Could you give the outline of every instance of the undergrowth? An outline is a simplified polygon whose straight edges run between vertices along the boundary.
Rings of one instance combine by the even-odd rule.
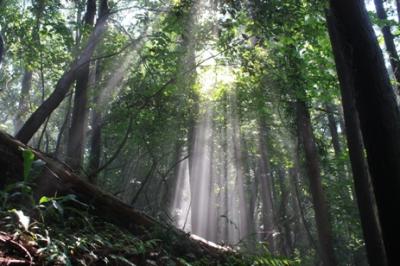
[[[200,257],[185,249],[185,235],[179,236],[161,227],[140,235],[136,235],[130,232],[93,215],[90,211],[92,207],[82,202],[74,195],[68,195],[60,197],[42,197],[38,200],[33,197],[31,180],[28,175],[32,164],[33,157],[28,154],[24,157],[25,161],[23,181],[7,187],[0,192],[0,265],[11,265],[16,264],[25,265],[172,265],[194,266],[199,265],[271,265],[276,266],[299,265],[298,261],[281,258],[275,258],[270,255],[249,255],[244,252],[232,252],[217,257],[207,254]]]

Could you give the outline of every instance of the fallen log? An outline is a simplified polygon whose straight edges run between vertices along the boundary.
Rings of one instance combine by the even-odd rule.
[[[180,240],[178,253],[191,253],[197,256],[202,256],[206,255],[214,257],[223,256],[234,252],[232,249],[214,244],[195,236],[191,236],[187,233],[172,226],[156,220],[140,211],[136,210],[116,197],[106,192],[87,182],[82,178],[76,174],[65,164],[47,155],[24,144],[7,134],[0,131],[0,174],[0,191],[5,185],[22,180],[24,165],[22,151],[29,148],[35,155],[35,159],[39,159],[45,164],[41,173],[34,181],[36,185],[34,192],[37,199],[44,195],[50,197],[55,195],[59,196],[73,194],[77,196],[79,200],[93,207],[90,210],[93,214],[106,220],[114,224],[129,230],[135,234],[144,234],[152,230],[157,227],[167,231],[177,236]]]

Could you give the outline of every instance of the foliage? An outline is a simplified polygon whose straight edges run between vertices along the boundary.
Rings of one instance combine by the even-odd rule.
[[[273,265],[281,266],[294,265],[291,261],[267,256],[229,255],[225,258],[222,254],[219,263],[212,257],[197,258],[192,254],[183,254],[176,256],[179,242],[186,241],[187,235],[182,235],[179,240],[172,234],[160,229],[143,235],[135,235],[129,232],[90,214],[89,211],[91,207],[79,201],[73,194],[61,197],[43,197],[29,208],[25,205],[20,209],[14,209],[8,210],[8,205],[3,206],[0,212],[0,235],[9,237],[15,245],[24,247],[25,254],[20,254],[12,244],[4,244],[9,251],[3,254],[11,258],[26,259],[31,258],[34,263],[40,265],[86,265],[94,263],[117,265],[141,265],[145,263],[150,263],[166,265]]]

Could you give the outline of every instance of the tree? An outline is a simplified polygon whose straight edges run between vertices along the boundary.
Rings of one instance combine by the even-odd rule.
[[[0,65],[1,63],[3,58],[4,50],[4,43],[3,38],[1,34],[1,31],[0,34]]]
[[[23,119],[22,121],[23,116],[27,113],[28,109],[29,92],[30,92],[32,85],[32,77],[33,73],[32,72],[29,68],[25,68],[22,80],[22,83],[20,95],[18,103],[18,109],[19,109],[14,120],[14,128],[16,133],[19,130],[23,124]]]
[[[397,87],[399,91],[400,89],[400,62],[396,47],[394,41],[394,37],[391,31],[390,25],[387,24],[387,20],[388,18],[382,0],[374,0],[374,2],[378,18],[380,19],[382,24],[381,28],[383,35],[386,48],[389,55],[389,59],[395,78],[397,82]]]
[[[335,23],[335,19],[331,14],[327,13],[327,24],[332,43],[333,51],[341,89],[343,109],[345,118],[346,134],[354,181],[355,191],[357,197],[357,201],[360,213],[363,232],[366,244],[368,259],[371,266],[386,265],[386,256],[383,244],[378,220],[376,211],[374,207],[376,205],[372,189],[367,162],[365,156],[357,110],[355,106],[353,83],[349,59],[345,57],[345,47],[338,34]]]
[[[351,76],[353,80],[354,94],[364,142],[367,153],[369,169],[376,198],[384,243],[389,265],[395,265],[397,261],[397,240],[400,235],[400,229],[392,215],[399,212],[400,192],[400,116],[393,89],[390,82],[382,54],[378,44],[366,11],[363,1],[330,1],[332,12],[337,22],[338,35],[348,49],[343,51],[351,68]]]
[[[265,117],[259,117],[259,141],[260,145],[259,176],[259,182],[261,186],[261,193],[260,193],[262,204],[263,211],[262,214],[263,229],[264,231],[263,236],[266,240],[268,242],[270,251],[273,252],[275,248],[274,245],[274,232],[275,228],[274,219],[273,205],[272,198],[272,181],[269,155],[269,151],[267,145],[266,140],[268,136],[267,133],[268,129],[265,121]]]
[[[74,101],[72,115],[71,126],[69,130],[69,134],[67,150],[67,163],[74,169],[78,169],[81,165],[83,158],[84,147],[87,116],[88,94],[88,85],[90,70],[90,56],[89,60],[82,65],[79,72],[77,72]],[[96,0],[87,0],[86,12],[84,18],[84,32],[90,30],[94,23],[96,11]]]
[[[334,252],[332,230],[329,219],[328,207],[321,181],[320,166],[319,158],[313,134],[309,112],[304,101],[298,99],[296,103],[297,122],[297,126],[299,141],[302,145],[304,150],[306,168],[308,177],[310,181],[309,184],[314,206],[316,223],[320,245],[319,246],[321,253],[321,258],[324,266],[332,266],[337,265],[337,261]]]
[[[76,78],[76,76],[85,64],[89,62],[92,55],[105,29],[105,25],[109,14],[107,14],[97,22],[95,27],[87,42],[86,46],[75,60],[64,73],[58,81],[53,92],[37,109],[28,119],[16,135],[16,138],[25,143],[29,142],[29,141],[48,117],[59,105],[63,100]]]

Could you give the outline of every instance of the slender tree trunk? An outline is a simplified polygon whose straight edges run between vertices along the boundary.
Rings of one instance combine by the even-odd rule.
[[[297,199],[297,191],[298,173],[298,169],[295,162],[295,167],[289,169],[289,175],[290,179],[289,186],[291,202],[292,207],[293,223],[294,223],[293,228],[293,247],[299,247],[300,252],[302,251],[301,247],[304,247],[307,242],[306,236],[305,234],[307,233],[304,224],[302,226],[302,216],[298,200]],[[308,241],[311,243],[313,240]]]
[[[90,147],[89,168],[91,173],[96,172],[97,169],[99,169],[100,165],[102,141],[102,126],[101,128],[102,121],[102,117],[100,112],[96,110],[93,110],[92,117],[92,134],[90,143]],[[97,174],[95,174],[90,176],[89,182],[95,184],[97,178]]]
[[[333,243],[332,230],[329,218],[328,206],[323,189],[321,179],[321,174],[319,157],[312,129],[310,115],[305,103],[298,99],[296,104],[297,114],[297,121],[299,141],[302,143],[304,151],[307,174],[310,181],[310,187],[315,213],[316,223],[320,246],[321,258],[324,266],[334,266],[338,265],[334,252]]]
[[[229,192],[228,171],[228,166],[229,162],[228,153],[228,123],[227,119],[228,115],[227,107],[228,103],[227,101],[227,97],[225,95],[224,100],[224,120],[223,139],[224,137],[223,144],[223,168],[224,196],[224,217],[225,215],[224,231],[223,235],[226,242],[229,242],[230,236],[230,228],[229,217],[230,213],[229,206],[229,196],[230,190]]]
[[[361,218],[361,223],[363,231],[363,235],[365,240],[368,260],[371,266],[387,265],[385,258],[386,256],[381,236],[379,224],[376,211],[373,207],[376,205],[371,186],[367,163],[364,152],[364,147],[361,136],[357,110],[354,101],[354,94],[352,73],[351,72],[349,58],[345,58],[343,51],[345,48],[336,29],[334,18],[329,14],[327,16],[328,27],[336,63],[336,67],[340,83],[342,101],[346,130],[346,135],[354,182],[355,192]]]
[[[248,247],[255,248],[256,243],[253,238],[255,236],[256,230],[255,222],[254,217],[254,210],[257,197],[257,189],[258,181],[252,180],[251,177],[251,164],[249,154],[248,144],[245,136],[241,136],[241,144],[243,172],[243,180],[244,184],[249,184],[244,187],[245,203],[247,211],[247,235],[246,242]]]
[[[279,230],[283,233],[280,236],[281,249],[281,253],[288,257],[292,254],[293,250],[293,245],[291,236],[292,232],[290,225],[288,209],[289,197],[287,186],[285,180],[285,169],[279,166],[278,173],[278,181],[280,189],[280,202],[278,218],[278,223],[281,229]]]
[[[87,62],[82,65],[81,70],[77,74],[76,84],[75,88],[74,105],[72,113],[72,117],[71,126],[69,130],[69,135],[67,151],[67,162],[71,168],[77,170],[82,164],[84,153],[85,133],[87,126],[88,85],[90,70],[90,62]],[[96,12],[96,0],[87,0],[86,12],[84,18],[84,28],[90,28],[93,26]]]
[[[384,243],[389,265],[398,265],[398,240],[400,236],[400,229],[394,215],[400,212],[400,160],[400,115],[394,92],[389,79],[384,60],[366,10],[363,1],[331,1],[332,13],[336,20],[338,35],[343,43],[341,47],[349,67],[354,86],[354,93],[363,137],[368,159],[368,163],[376,199]]]
[[[334,115],[334,109],[332,105],[331,104],[327,104],[326,106],[327,112],[328,122],[329,130],[331,135],[333,148],[334,148],[335,156],[338,157],[340,156],[341,152],[341,147],[340,140],[337,128],[337,124],[336,119]]]
[[[396,0],[396,6],[398,18],[398,23],[400,23],[400,0]]]
[[[184,178],[182,178],[183,180],[179,180],[179,174],[185,171],[180,171],[180,169],[185,162],[180,160],[185,157],[185,150],[183,144],[177,139],[175,146],[174,162],[182,161],[175,167],[172,174],[166,181],[164,185],[165,186],[163,196],[162,208],[168,210],[171,214],[174,210],[172,208],[175,203],[174,200],[176,193],[183,194],[179,192],[181,192],[185,183]],[[180,202],[180,198],[176,201]]]
[[[233,146],[234,160],[236,168],[236,183],[238,195],[239,205],[239,215],[240,219],[239,230],[239,238],[240,240],[244,239],[248,237],[249,212],[246,199],[244,183],[244,171],[242,151],[242,141],[241,137],[239,116],[237,108],[238,104],[235,92],[233,92],[229,100],[231,108],[230,110],[232,117],[232,138]]]
[[[58,159],[60,159],[65,155],[64,153],[66,149],[68,136],[68,132],[66,132],[66,128],[67,130],[69,123],[70,125],[70,117],[72,106],[72,94],[71,94],[65,104],[65,113],[63,122],[60,129],[58,133],[57,142],[56,140],[55,155],[56,153]]]
[[[32,87],[32,71],[26,68],[23,75],[22,82],[21,90],[18,105],[18,109],[14,122],[14,131],[17,132],[22,127],[23,123],[23,118],[26,114],[29,108],[28,109],[28,104],[29,94]]]
[[[251,235],[251,244],[254,246],[258,238],[257,218],[256,213],[257,215],[258,196],[259,186],[259,179],[256,177],[259,176],[257,166],[257,161],[250,157],[248,153],[249,150],[246,143],[244,150],[246,153],[246,165],[248,166],[247,173],[255,173],[255,177],[249,180],[250,184],[251,183],[249,191],[249,216],[250,226],[249,224]]]
[[[263,238],[267,241],[268,245],[268,249],[273,253],[275,249],[274,244],[274,240],[273,236],[275,228],[274,221],[272,188],[271,171],[269,159],[269,155],[268,148],[266,141],[268,136],[267,133],[268,131],[266,123],[263,118],[259,117],[259,133],[258,135],[260,159],[259,162],[259,182],[261,185],[261,198],[262,206]]]
[[[92,120],[91,118],[92,133],[90,143],[89,169],[89,172],[96,174],[90,175],[89,180],[90,183],[95,184],[97,177],[96,171],[100,166],[101,155],[102,145],[102,109],[100,96],[104,87],[99,91],[94,92],[97,93],[94,99],[95,104],[92,110]],[[99,83],[101,79],[100,61],[97,61],[96,65],[95,78],[95,82]]]
[[[0,66],[3,58],[4,50],[4,42],[1,32],[0,33]]]
[[[304,227],[306,235],[310,244],[312,245],[318,254],[320,254],[320,251],[316,242],[311,232],[310,226],[306,218],[305,209],[302,203],[301,195],[300,191],[298,174],[298,170],[296,166],[295,172],[296,173],[292,176],[293,188],[295,194],[295,198],[300,216],[300,218]],[[296,157],[298,156],[297,154]]]
[[[394,41],[394,37],[391,31],[391,29],[389,25],[385,25],[381,27],[381,30],[383,34],[386,49],[389,55],[389,60],[396,80],[398,84],[397,87],[400,93],[400,63],[399,58]],[[379,19],[384,21],[387,20],[387,15],[382,0],[374,0],[375,7],[377,15]]]

